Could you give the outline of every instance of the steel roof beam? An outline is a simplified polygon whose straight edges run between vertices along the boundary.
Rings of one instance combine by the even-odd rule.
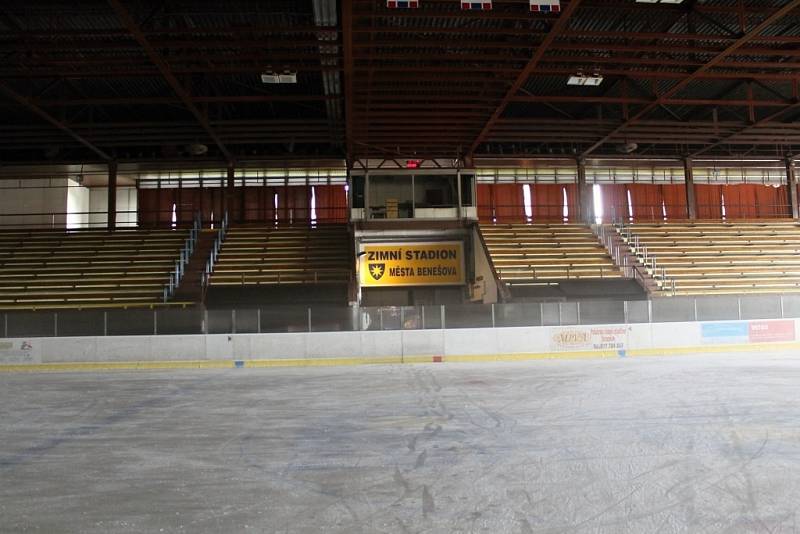
[[[106,106],[144,104],[161,105],[170,105],[183,103],[178,97],[162,97],[132,96],[130,97],[98,98],[88,98],[74,99],[68,98],[60,99],[30,98],[30,102],[36,105],[44,107]],[[339,99],[335,96],[317,95],[234,95],[226,96],[193,96],[189,99],[194,103],[258,103],[281,102],[313,102]]]
[[[101,149],[68,126],[51,115],[30,101],[29,99],[18,93],[0,80],[0,92],[4,93],[10,98],[44,120],[48,122],[92,151],[106,161],[111,161],[113,158]],[[5,127],[10,126],[6,123]]]
[[[693,158],[700,155],[723,144],[735,142],[736,138],[740,137],[745,134],[766,124],[789,112],[800,109],[800,102],[797,102],[758,120],[753,123],[738,130],[728,135],[723,137],[703,148],[694,152],[689,156]],[[776,144],[777,139],[772,139],[770,144]],[[794,124],[787,124],[785,125],[794,128]],[[784,137],[783,133],[780,137]]]
[[[533,95],[529,96],[514,96],[510,102],[531,103],[568,103],[581,104],[586,102],[606,104],[650,104],[655,101],[651,98],[645,98],[614,96],[588,96],[540,95]],[[765,100],[749,99],[710,99],[688,98],[669,98],[659,101],[665,105],[711,106],[725,106],[746,107],[750,106],[761,107],[780,107],[792,104],[792,100],[786,99]]]
[[[512,76],[519,73],[520,69],[506,66],[495,66],[488,64],[478,67],[468,65],[451,67],[434,66],[430,65],[412,67],[400,64],[378,68],[373,76],[373,81],[397,82],[396,74],[401,73],[410,75],[425,81],[446,81],[453,74],[460,75],[457,80],[462,81],[470,79],[480,82],[492,75],[507,75]],[[152,68],[145,69],[119,66],[113,69],[93,70],[57,69],[45,67],[22,70],[0,68],[0,78],[11,79],[28,79],[61,77],[73,79],[88,78],[137,78],[159,76],[159,70]],[[720,71],[711,71],[697,75],[695,79],[722,80],[754,79],[778,81],[792,81],[797,79],[796,72]],[[231,62],[224,65],[210,65],[186,67],[172,67],[174,74],[213,74],[220,75],[240,73],[251,73],[264,66],[251,63],[240,63]],[[682,80],[687,76],[687,72],[675,71],[658,71],[634,70],[612,67],[601,69],[605,76],[621,76],[636,79],[665,79]],[[536,75],[568,75],[575,74],[575,68],[561,68],[541,65],[536,70]],[[340,68],[320,66],[318,62],[314,65],[302,65],[303,72],[341,72]],[[500,81],[508,83],[510,81],[490,77],[491,82]],[[448,74],[447,78],[442,76],[443,71]],[[355,68],[359,72],[367,69]]]
[[[511,99],[527,81],[536,68],[543,57],[547,49],[560,33],[565,30],[570,19],[575,13],[581,4],[581,0],[571,0],[555,22],[526,65],[518,75],[516,79],[507,92],[467,151],[467,156],[471,158],[476,149],[483,141],[495,123],[505,110]]]
[[[585,157],[601,146],[615,135],[636,122],[661,104],[667,99],[675,95],[700,75],[705,73],[716,66],[756,36],[760,35],[763,31],[793,10],[800,7],[800,0],[792,0],[781,8],[773,12],[759,24],[731,44],[725,49],[692,73],[681,80],[662,94],[654,101],[649,104],[618,126],[611,132],[603,137],[581,153],[581,157]]]
[[[345,140],[346,156],[348,163],[352,162],[355,156],[354,150],[353,126],[355,121],[354,114],[354,84],[353,80],[354,72],[353,41],[353,0],[342,0],[341,7],[342,14],[343,52],[343,67],[345,111]]]
[[[170,67],[157,51],[153,47],[139,26],[134,20],[126,8],[119,0],[108,0],[123,25],[143,48],[150,59],[156,66],[164,79],[178,96],[182,102],[218,147],[229,163],[234,161],[233,155],[211,126],[207,118],[194,104],[189,94],[173,73]]]

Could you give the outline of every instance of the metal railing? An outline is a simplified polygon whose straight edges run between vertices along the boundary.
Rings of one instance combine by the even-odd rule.
[[[641,243],[639,235],[635,234],[631,225],[624,222],[623,220],[613,222],[612,226],[623,241],[627,245],[641,267],[650,275],[657,286],[662,293],[670,293],[673,297],[676,292],[676,281],[675,277],[669,277],[665,266],[659,264],[657,257],[648,251],[647,245]],[[638,274],[645,280],[644,277],[640,271]],[[634,271],[638,270],[634,266]]]
[[[212,247],[210,255],[206,263],[202,277],[202,286],[207,287],[215,265],[220,253],[221,248],[227,234],[229,224],[228,213],[226,212],[218,229],[217,234]]]
[[[266,224],[287,225],[308,225],[332,223],[340,224],[349,222],[350,209],[346,206],[334,207],[315,206],[313,211],[310,206],[280,207],[276,210],[272,205],[268,206],[249,207],[243,208],[235,205],[229,207],[225,213],[234,224],[257,224],[262,225]],[[207,228],[214,222],[218,225],[220,221],[213,221],[208,216],[203,221]]]
[[[0,213],[0,230],[79,230],[94,229],[101,230],[108,227],[108,212],[104,209],[90,211],[32,211]],[[291,207],[275,209],[235,207],[229,211],[229,219],[240,224],[310,225],[332,223],[344,224],[349,221],[349,207],[338,207]],[[221,221],[210,212],[191,211],[186,206],[175,209],[121,209],[116,211],[116,229],[143,228],[184,228],[195,223],[199,219],[203,228],[218,228]]]
[[[800,293],[781,295],[679,297],[648,300],[598,300],[493,304],[365,307],[325,306],[284,306],[253,308],[199,309],[195,307],[163,309],[22,311],[0,311],[0,337],[22,338],[29,337],[267,333],[480,328],[535,326],[569,326],[576,325],[777,319],[784,318],[800,318]]]
[[[636,278],[636,271],[634,267],[630,262],[630,255],[625,252],[623,244],[620,244],[618,234],[614,225],[610,226],[602,224],[590,225],[593,231],[601,243],[606,249],[611,257],[615,265],[621,269],[624,278]]]
[[[173,297],[185,274],[185,270],[196,247],[202,225],[199,213],[195,218],[189,231],[189,235],[185,241],[180,253],[179,257],[175,262],[175,266],[169,274],[169,280],[163,289],[163,302],[166,302]]]
[[[722,221],[728,220],[779,219],[791,217],[791,207],[787,204],[776,204],[734,203],[726,202],[724,214],[721,203],[696,203],[697,219],[710,219]],[[665,222],[686,222],[689,218],[687,205],[683,203],[675,204],[634,204],[631,211],[626,204],[620,205],[604,206],[603,222],[648,222],[652,223]]]
[[[61,230],[65,231],[92,230],[102,230],[108,228],[108,213],[105,209],[91,211],[58,211],[36,212],[12,212],[0,213],[0,230]],[[194,223],[197,217],[193,217],[190,223],[185,216],[186,212],[174,212],[170,209],[154,210],[137,209],[133,210],[125,210],[121,209],[116,211],[115,229],[144,228],[184,228]]]
[[[564,215],[565,205],[561,204],[534,204],[530,216],[526,212],[526,207],[522,204],[511,204],[477,205],[477,211],[479,220],[485,223],[508,224],[523,224],[532,223],[551,224],[580,222],[580,214],[576,205],[570,204],[566,206],[568,214]]]

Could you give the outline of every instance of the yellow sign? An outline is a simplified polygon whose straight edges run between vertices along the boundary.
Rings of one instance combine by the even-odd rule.
[[[360,268],[361,286],[370,287],[413,286],[434,285],[461,285],[465,283],[463,254],[463,243],[459,241],[411,243],[372,243],[363,245]]]

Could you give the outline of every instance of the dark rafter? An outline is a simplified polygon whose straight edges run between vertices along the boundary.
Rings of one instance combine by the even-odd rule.
[[[166,62],[150,43],[147,38],[126,8],[119,0],[107,0],[120,20],[130,33],[145,51],[150,60],[154,63],[165,80],[176,93],[184,105],[194,116],[202,127],[216,144],[228,162],[234,162],[234,157],[214,130],[206,117],[195,105],[190,95],[176,77]]]
[[[780,110],[774,112],[724,137],[713,143],[707,145],[691,154],[691,157],[696,157],[716,147],[727,143],[745,134],[753,131],[771,122],[789,112],[800,109],[800,102],[796,102]]]
[[[43,121],[30,120],[32,104],[84,140],[97,141],[106,153],[124,160],[189,158],[185,146],[200,142],[212,146],[211,158],[225,158],[223,147],[238,158],[357,159],[394,154],[448,158],[492,152],[520,158],[554,154],[614,156],[617,144],[629,140],[639,143],[638,154],[656,157],[695,153],[718,156],[730,150],[759,156],[800,152],[800,130],[793,126],[800,100],[800,7],[789,0],[684,1],[680,4],[642,3],[631,0],[564,0],[562,16],[530,13],[526,0],[498,0],[491,11],[461,11],[456,0],[424,0],[419,10],[388,9],[384,0],[345,0],[335,3],[339,14],[333,27],[315,25],[314,3],[307,0],[199,2],[143,3],[109,0],[105,12],[84,2],[37,1],[33,10],[18,2],[0,3],[0,80],[27,101],[0,97],[0,159],[9,162],[41,162],[45,147],[58,145],[72,162],[102,159],[84,144]],[[297,71],[297,84],[264,85],[258,76],[267,68]],[[567,76],[596,69],[606,80],[601,87],[567,87]],[[43,19],[42,14],[55,12],[60,17]]]
[[[66,125],[33,103],[26,97],[18,93],[1,81],[0,82],[0,91],[33,113],[51,124],[83,145],[99,156],[104,160],[109,161],[113,159],[111,156]]]
[[[639,120],[670,98],[679,92],[701,75],[713,68],[744,45],[758,36],[767,28],[795,9],[800,7],[800,0],[793,0],[781,8],[773,12],[759,24],[727,47],[692,73],[681,80],[653,101],[582,152],[580,157],[586,157],[609,140],[614,136]]]
[[[353,23],[353,9],[352,0],[342,0],[341,6],[342,12],[343,38],[344,72],[345,128],[345,135],[346,157],[348,162],[352,161],[354,157],[353,133],[354,113],[353,96],[354,90],[353,75],[354,71],[353,66],[353,35],[352,31]]]
[[[471,157],[479,145],[484,141],[496,122],[503,113],[513,97],[517,94],[520,89],[527,81],[538,65],[550,45],[560,33],[566,29],[569,21],[581,4],[581,0],[571,0],[555,22],[541,43],[509,89],[467,151],[467,157]]]

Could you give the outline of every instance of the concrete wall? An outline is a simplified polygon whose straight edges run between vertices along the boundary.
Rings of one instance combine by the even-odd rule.
[[[361,359],[383,361],[431,361],[434,357],[443,361],[564,357],[631,357],[689,353],[778,350],[797,349],[800,345],[796,340],[799,319],[731,321],[578,326],[352,332],[163,336],[135,336],[8,339],[0,340],[0,365],[81,362],[183,361],[188,360],[288,360]]]
[[[476,283],[482,284],[484,292],[482,302],[486,304],[498,303],[498,285],[491,268],[490,261],[483,246],[482,245],[477,224],[472,229],[472,247],[474,258],[474,274]]]
[[[137,220],[136,214],[137,206],[137,193],[135,187],[117,187],[117,227],[129,227],[136,226]],[[99,227],[103,228],[107,226],[107,205],[108,191],[107,187],[94,187],[90,189],[89,207],[91,212],[96,212],[89,216],[89,223],[91,227]]]
[[[69,187],[67,193],[67,228],[72,229],[76,229],[87,228],[89,223],[90,197],[89,189],[80,185],[76,182],[72,180],[68,180]]]
[[[107,187],[86,187],[66,178],[54,178],[52,179],[8,179],[0,180],[0,226],[25,226],[47,228],[67,228],[106,227]],[[137,193],[135,187],[127,186],[117,188],[117,223],[119,227],[136,226]]]
[[[65,228],[66,224],[68,180],[60,178],[55,179],[6,179],[0,180],[0,221],[0,227],[26,226],[48,228]],[[49,215],[53,213],[58,215]]]

